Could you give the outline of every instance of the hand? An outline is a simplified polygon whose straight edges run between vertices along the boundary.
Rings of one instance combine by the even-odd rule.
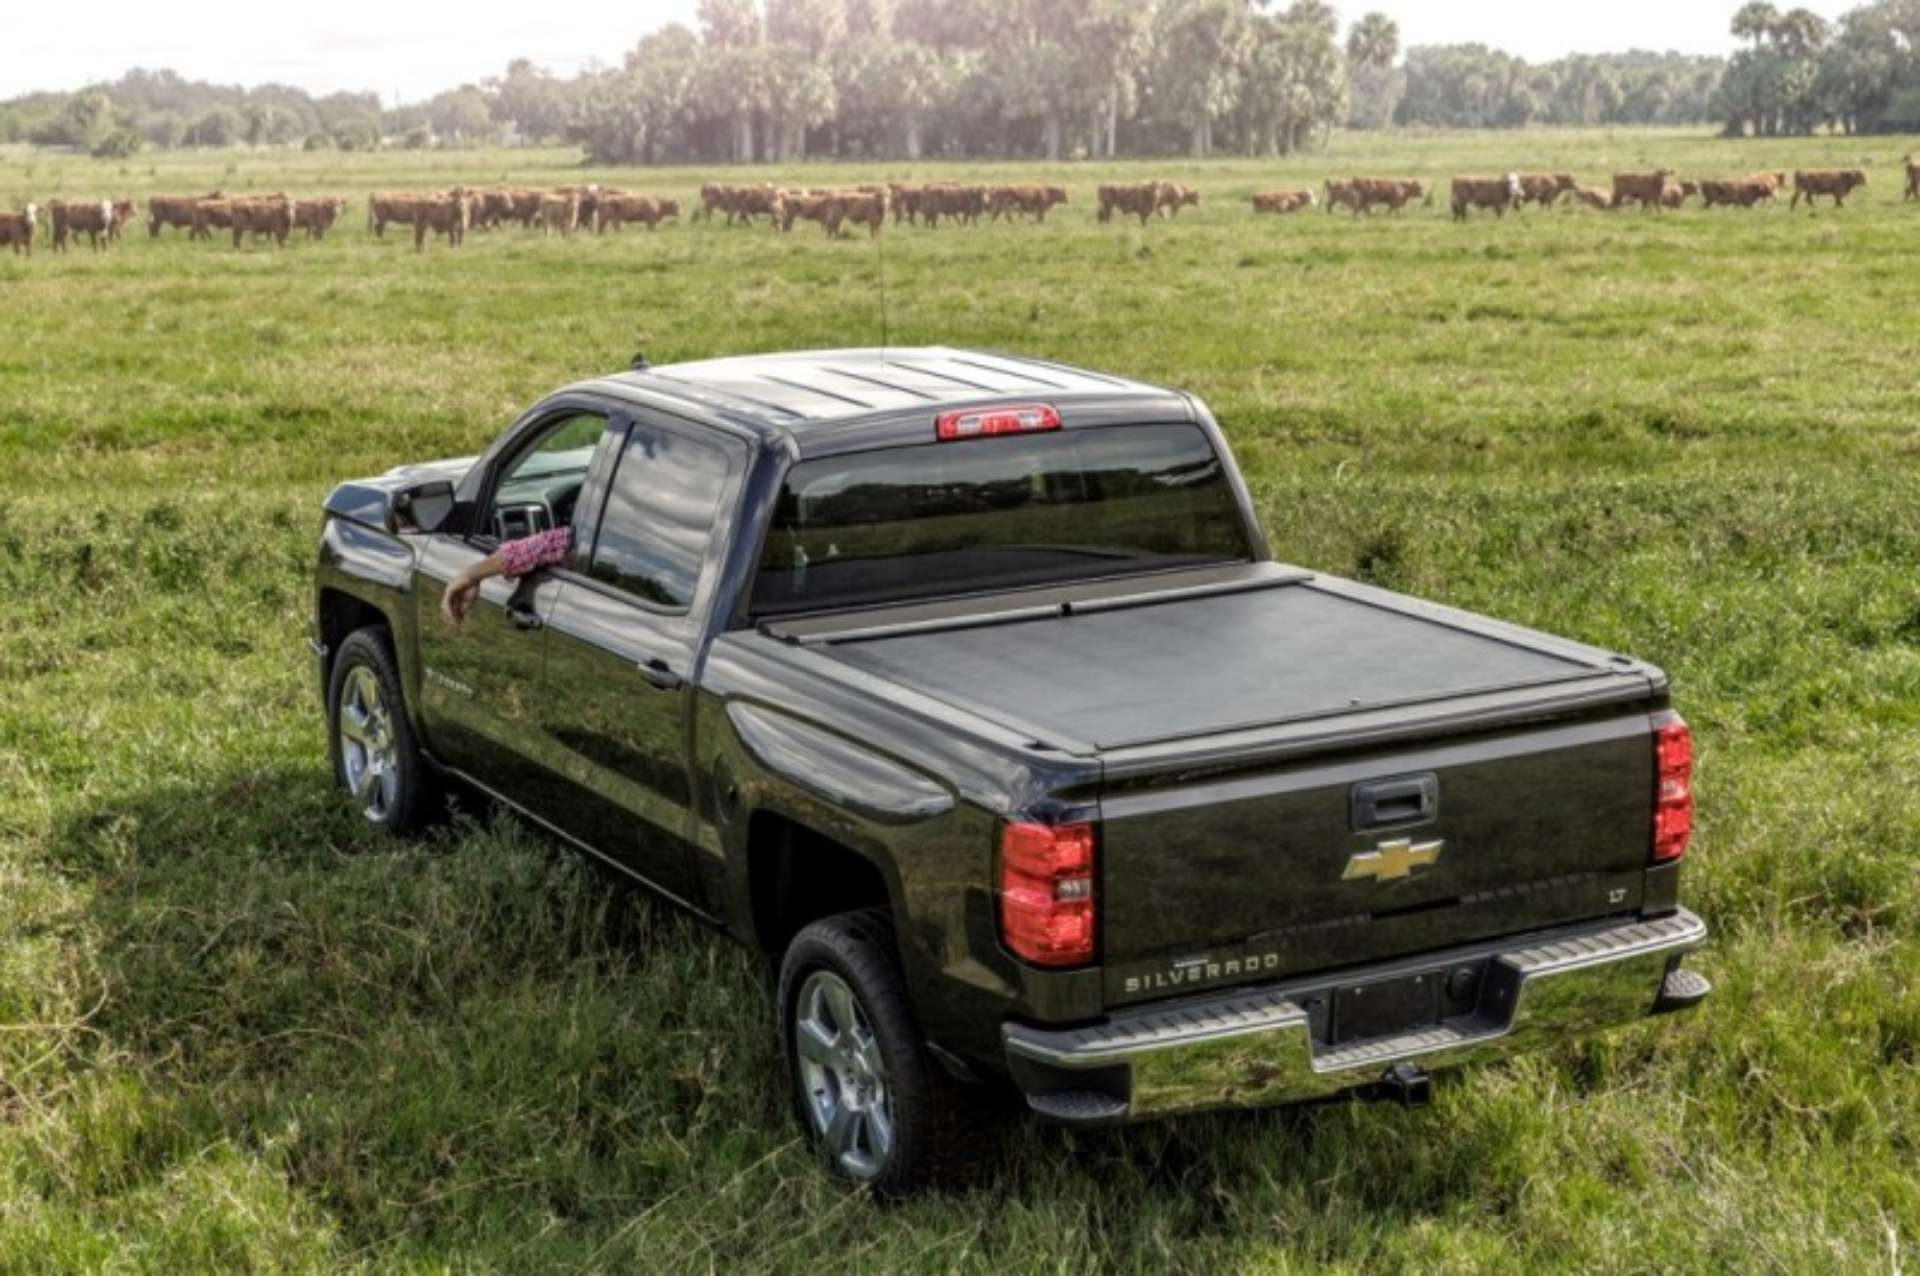
[[[441,609],[443,617],[448,624],[456,627],[463,623],[478,597],[481,580],[462,573],[449,582],[443,595]]]

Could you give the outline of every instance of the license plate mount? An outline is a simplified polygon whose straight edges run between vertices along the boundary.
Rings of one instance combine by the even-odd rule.
[[[1337,1045],[1392,1036],[1439,1023],[1440,995],[1445,972],[1430,972],[1393,979],[1337,987],[1334,994],[1330,1044]]]

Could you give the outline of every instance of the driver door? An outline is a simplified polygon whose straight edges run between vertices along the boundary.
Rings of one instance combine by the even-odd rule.
[[[515,803],[535,811],[550,809],[551,772],[540,763],[536,716],[546,650],[545,624],[566,585],[544,568],[516,581],[498,577],[486,581],[464,625],[449,625],[440,611],[445,585],[461,571],[490,554],[504,541],[572,523],[582,490],[594,490],[595,473],[609,462],[613,443],[606,412],[568,406],[532,428],[527,443],[500,463],[470,531],[460,535],[432,535],[423,549],[416,574],[420,709],[434,757]],[[576,543],[573,553],[584,563],[585,546]]]

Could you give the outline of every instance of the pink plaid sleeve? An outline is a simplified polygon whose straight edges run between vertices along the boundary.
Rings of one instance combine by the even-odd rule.
[[[496,553],[502,563],[502,574],[509,578],[518,578],[544,567],[555,565],[564,561],[571,549],[572,527],[561,527],[529,536],[504,542],[498,546]]]

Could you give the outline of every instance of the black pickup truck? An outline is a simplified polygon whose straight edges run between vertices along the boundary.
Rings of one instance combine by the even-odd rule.
[[[1707,934],[1676,890],[1691,826],[1691,741],[1659,670],[1630,658],[1274,561],[1219,427],[1192,395],[1051,363],[938,348],[800,353],[646,367],[569,386],[536,404],[483,454],[341,484],[325,502],[312,633],[337,778],[372,821],[400,832],[426,819],[442,782],[459,780],[763,952],[776,972],[780,1042],[800,1119],[838,1172],[894,1192],[925,1178],[955,1147],[968,1085],[1009,1084],[1042,1117],[1083,1126],[1344,1094],[1424,1101],[1430,1068],[1522,1050],[1699,1003],[1709,986],[1680,962]],[[491,579],[463,625],[442,619],[445,583],[507,539],[570,526],[567,561],[517,579]]]

